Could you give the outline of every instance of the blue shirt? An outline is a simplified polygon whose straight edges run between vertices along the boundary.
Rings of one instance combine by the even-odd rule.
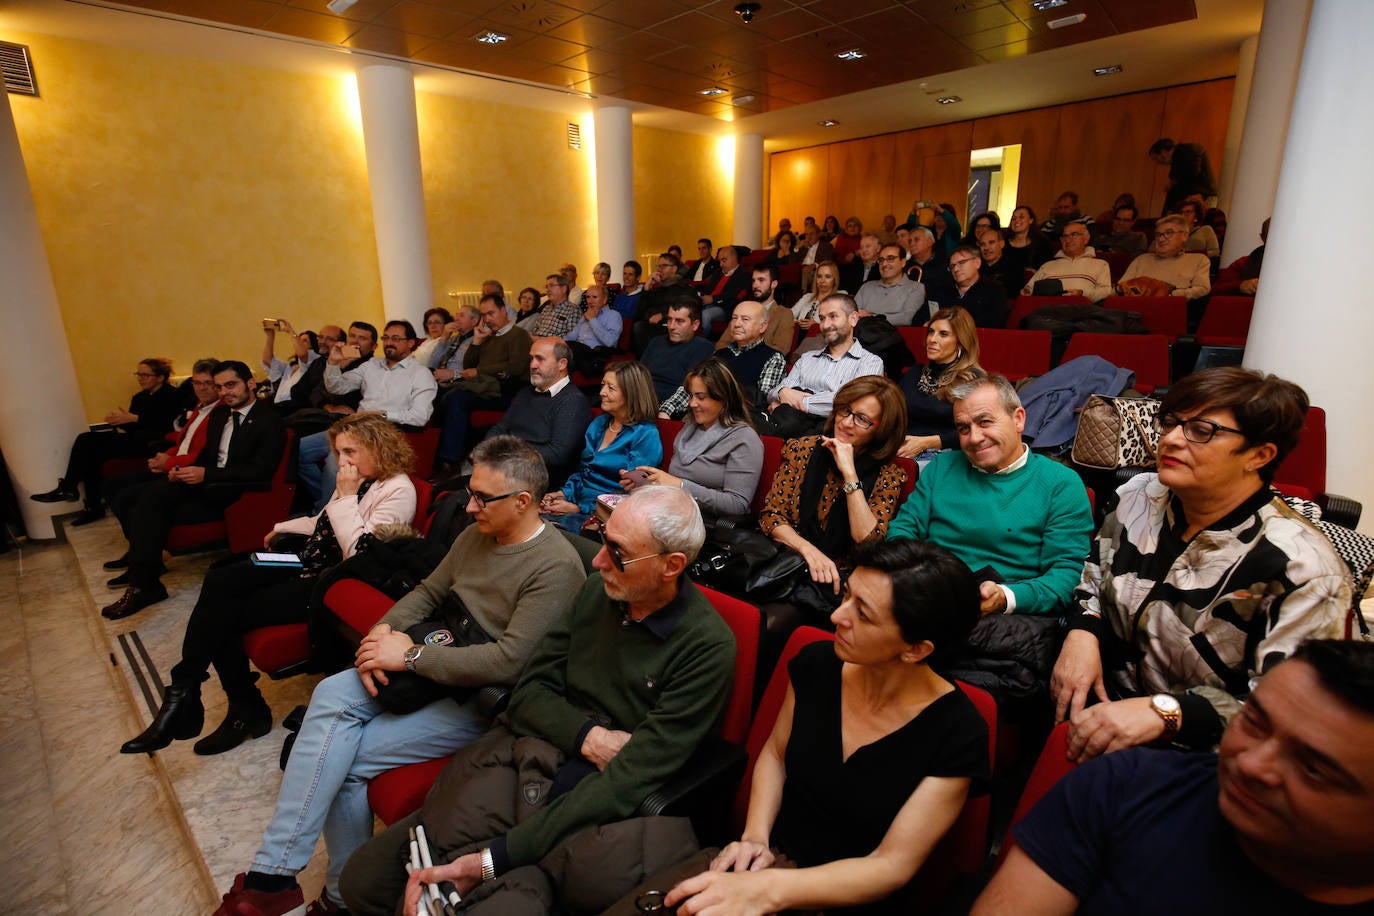
[[[593,348],[602,347],[615,347],[619,340],[623,326],[623,317],[612,308],[603,307],[590,322],[584,316],[580,317],[574,329],[564,337],[566,342],[576,341]]]
[[[578,470],[568,478],[562,489],[568,500],[578,505],[580,513],[589,514],[594,511],[596,497],[606,493],[622,493],[619,471],[642,466],[657,467],[663,460],[662,445],[657,425],[652,421],[624,427],[610,444],[602,449],[601,442],[611,421],[610,414],[601,414],[592,421],[586,432],[585,445]]]

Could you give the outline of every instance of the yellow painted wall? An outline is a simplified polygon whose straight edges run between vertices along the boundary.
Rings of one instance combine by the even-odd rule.
[[[92,418],[125,403],[135,387],[131,373],[138,358],[168,355],[182,374],[198,356],[237,357],[256,365],[261,345],[260,317],[284,315],[301,327],[357,318],[377,321],[383,314],[361,133],[345,81],[35,35],[7,33],[3,38],[31,45],[41,97],[10,96],[85,407]]]
[[[636,220],[636,253],[654,256],[676,242],[689,260],[696,258],[696,238],[709,236],[717,246],[729,243],[733,222],[733,138],[721,138],[636,125],[633,131],[634,201]],[[647,272],[654,270],[654,264],[642,262]],[[613,278],[619,281],[619,268],[613,271]]]

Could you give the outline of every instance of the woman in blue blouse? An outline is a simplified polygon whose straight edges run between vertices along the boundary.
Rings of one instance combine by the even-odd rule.
[[[649,371],[640,361],[612,363],[606,367],[600,394],[602,412],[589,426],[579,469],[566,481],[561,491],[546,494],[541,503],[541,514],[568,530],[577,531],[594,511],[597,497],[607,493],[622,493],[620,471],[645,465],[657,467],[663,460],[662,445],[656,422],[658,405]]]

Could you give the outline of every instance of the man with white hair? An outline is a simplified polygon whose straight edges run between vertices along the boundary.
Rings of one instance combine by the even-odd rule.
[[[570,610],[546,633],[511,696],[506,719],[454,758],[439,776],[420,810],[392,825],[357,852],[345,867],[341,886],[351,914],[392,914],[403,892],[412,906],[420,893],[419,882],[451,881],[465,899],[488,900],[491,912],[507,912],[497,895],[518,896],[549,883],[536,864],[573,833],[630,818],[645,798],[660,788],[714,729],[730,691],[736,645],[728,627],[685,573],[705,539],[705,527],[695,501],[678,487],[638,486],[614,511],[604,529],[603,546],[593,562],[596,571],[573,597]],[[409,830],[423,824],[436,865],[407,880],[401,852],[409,846]]]

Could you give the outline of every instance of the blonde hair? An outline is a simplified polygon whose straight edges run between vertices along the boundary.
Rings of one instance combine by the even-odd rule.
[[[343,417],[327,430],[331,450],[335,448],[337,436],[346,433],[370,454],[376,471],[376,479],[383,480],[413,471],[415,455],[403,432],[379,413],[366,412],[353,414]]]

